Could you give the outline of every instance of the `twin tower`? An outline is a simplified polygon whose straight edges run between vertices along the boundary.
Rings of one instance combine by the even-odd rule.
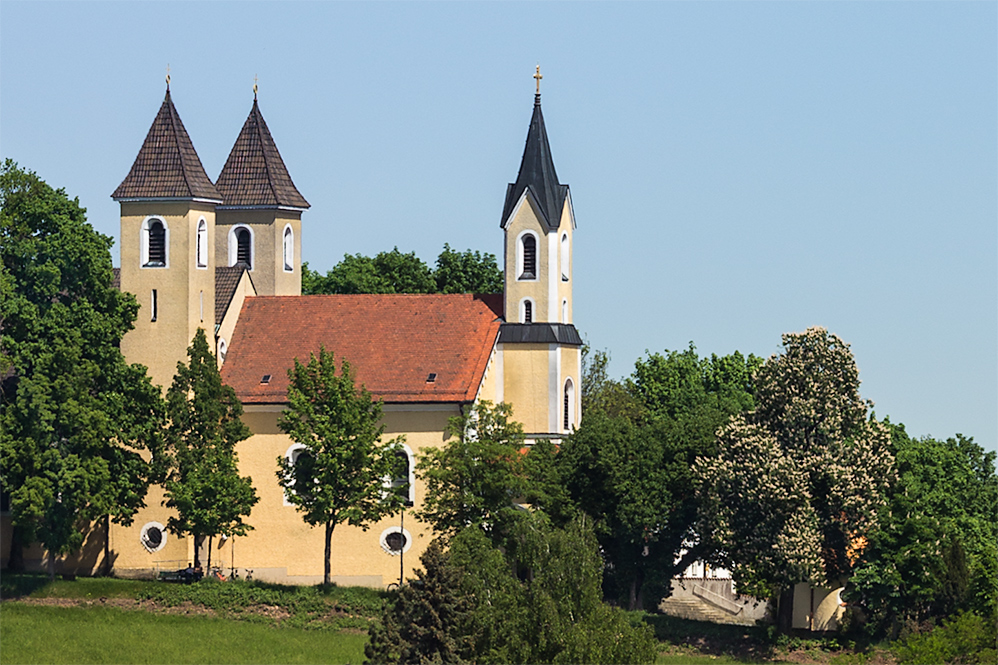
[[[154,383],[167,387],[198,328],[204,328],[222,363],[245,296],[301,296],[301,215],[310,205],[294,185],[256,100],[215,183],[208,177],[172,101],[168,85],[164,101],[126,178],[111,195],[121,206],[121,251],[120,288],[135,295],[141,307],[134,329],[123,338],[122,350],[128,360],[146,365]],[[574,219],[569,188],[558,181],[546,132],[538,90],[517,181],[508,186],[500,224],[504,232],[504,319],[496,346],[496,359],[506,375],[499,399],[535,406],[517,414],[529,433],[550,435],[567,431],[579,422],[580,337],[572,324],[572,268]]]

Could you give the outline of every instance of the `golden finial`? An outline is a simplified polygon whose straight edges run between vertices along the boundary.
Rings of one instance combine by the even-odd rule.
[[[258,88],[258,77],[256,74],[254,77],[253,93],[254,91],[254,98],[255,102],[257,100]]]
[[[170,83],[171,79],[170,74],[170,66],[168,62],[166,69],[166,76],[165,78],[167,87],[167,91],[169,91]]]
[[[535,75],[534,73],[533,77],[536,81],[536,94],[539,95],[540,93],[540,82],[543,77],[540,72],[539,63],[536,67]]]

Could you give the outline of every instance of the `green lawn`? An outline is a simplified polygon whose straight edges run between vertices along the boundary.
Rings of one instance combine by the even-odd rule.
[[[74,607],[66,608],[3,603],[0,613],[0,633],[2,637],[0,664],[39,663],[128,663],[145,664],[170,663],[362,663],[367,635],[363,633],[275,627],[271,625],[206,617],[156,614],[101,607]]]

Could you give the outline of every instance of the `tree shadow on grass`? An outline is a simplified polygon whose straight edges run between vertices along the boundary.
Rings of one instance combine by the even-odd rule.
[[[49,584],[49,578],[47,574],[41,573],[14,573],[5,571],[0,579],[0,599],[7,600],[25,597]]]
[[[762,626],[744,626],[717,624],[673,617],[667,615],[649,614],[644,616],[644,621],[651,625],[658,640],[666,644],[683,647],[694,647],[702,653],[714,656],[728,656],[741,661],[764,662],[773,659],[774,649],[766,627]]]

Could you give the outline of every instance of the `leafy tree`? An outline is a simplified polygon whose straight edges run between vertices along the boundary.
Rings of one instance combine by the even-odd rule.
[[[140,365],[127,365],[118,347],[122,337],[131,327],[139,307],[134,298],[113,288],[109,238],[98,233],[86,222],[84,209],[61,189],[55,190],[31,172],[6,159],[0,172],[0,335],[0,484],[9,497],[14,529],[10,567],[22,565],[22,547],[37,538],[49,552],[50,574],[54,574],[54,556],[74,551],[82,545],[81,523],[104,516],[126,525],[144,504],[148,484],[157,477],[163,410],[162,398]]]
[[[456,252],[446,243],[436,262],[436,269],[432,270],[412,252],[403,255],[396,246],[391,252],[381,252],[372,258],[361,255],[345,255],[343,259],[324,275],[310,269],[306,262],[302,268],[302,294],[417,293],[502,293],[503,279],[494,255],[475,251]]]
[[[331,575],[331,539],[336,525],[345,523],[365,529],[372,523],[399,510],[404,499],[396,492],[385,492],[384,479],[396,475],[398,462],[396,454],[401,437],[382,444],[381,406],[362,386],[356,387],[349,363],[343,361],[338,375],[333,355],[321,347],[318,358],[313,353],[305,366],[297,360],[289,373],[288,407],[279,419],[278,426],[304,449],[295,461],[279,457],[277,477],[287,497],[310,526],[324,525],[325,529],[324,584],[329,586]]]
[[[372,663],[453,663],[473,660],[474,650],[472,618],[473,600],[461,590],[464,569],[451,565],[439,539],[434,539],[420,558],[424,569],[416,571],[416,581],[399,589],[398,596],[385,606],[381,623],[372,627],[365,654]]]
[[[437,293],[474,293],[483,294],[502,293],[504,286],[503,273],[496,264],[496,257],[492,254],[469,250],[459,252],[452,250],[446,242],[437,259],[434,274]]]
[[[450,439],[443,448],[429,448],[421,454],[417,464],[417,472],[426,485],[426,500],[415,516],[430,524],[437,534],[448,537],[471,525],[479,526],[498,543],[521,513],[514,505],[514,500],[524,497],[528,487],[523,468],[523,426],[512,420],[512,407],[504,403],[493,405],[484,399],[470,407],[461,416],[450,419],[446,434]]]
[[[396,248],[389,252],[382,252],[373,258],[359,254],[347,255],[322,278],[312,271],[303,272],[303,293],[353,294],[370,293],[380,294],[401,293],[431,293],[435,291],[435,284],[432,273],[428,266],[413,253],[403,254]]]
[[[885,425],[866,417],[870,403],[860,399],[858,370],[848,345],[822,328],[810,328],[806,332],[783,335],[784,353],[769,358],[755,376],[756,410],[746,416],[734,416],[719,434],[717,457],[702,457],[694,470],[701,487],[700,533],[718,547],[740,590],[761,597],[780,597],[780,627],[790,628],[793,586],[800,581],[828,585],[848,577],[875,525],[894,471],[894,459],[889,449],[889,432]]]
[[[995,452],[986,452],[971,440],[960,435],[942,442],[931,438],[911,439],[900,425],[891,425],[892,445],[898,471],[898,482],[891,488],[888,502],[882,512],[876,529],[869,535],[869,545],[851,579],[846,595],[851,605],[862,608],[871,634],[895,634],[906,624],[927,622],[968,609],[986,617],[995,612],[998,595],[998,527],[994,518],[998,511],[998,477],[995,472]]]
[[[243,536],[253,527],[243,522],[259,499],[253,487],[251,478],[239,476],[235,445],[251,436],[250,431],[240,419],[243,409],[232,388],[222,383],[215,358],[208,346],[204,330],[199,328],[188,350],[189,364],[178,362],[177,373],[167,393],[167,403],[169,419],[168,444],[171,466],[165,485],[166,506],[176,509],[178,515],[168,518],[167,528],[179,537],[189,533],[195,540],[195,562],[199,564],[199,552],[205,538],[209,538],[209,566],[210,562],[210,539],[216,535]]]
[[[625,385],[606,378],[607,354],[596,352],[586,366],[582,385],[589,402],[580,427],[563,446],[557,462],[575,506],[595,519],[595,529],[607,564],[603,587],[608,596],[624,601],[632,610],[643,606],[646,589],[652,604],[670,591],[672,577],[705,552],[704,546],[688,548],[696,539],[695,524],[697,501],[691,468],[697,456],[714,454],[716,430],[732,415],[752,406],[751,375],[760,360],[737,353],[721,357],[699,358],[692,344],[687,351],[652,354],[636,363],[635,373]]]

